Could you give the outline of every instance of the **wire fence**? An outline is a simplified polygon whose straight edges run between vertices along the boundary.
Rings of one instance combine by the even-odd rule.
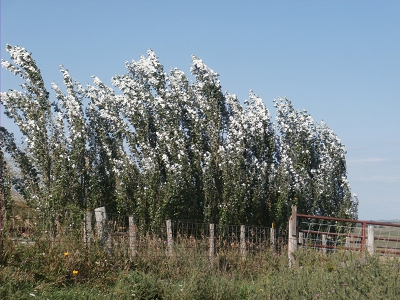
[[[4,237],[10,240],[24,244],[25,243],[31,243],[40,238],[45,238],[54,239],[58,237],[76,234],[79,229],[80,225],[72,223],[66,224],[60,220],[57,219],[49,220],[45,218],[28,216],[22,217],[19,215],[12,215],[5,218],[3,232]]]
[[[267,250],[279,254],[287,245],[287,231],[268,227],[256,226],[211,224],[186,220],[168,220],[158,223],[149,220],[132,218],[132,216],[106,215],[102,212],[99,217],[88,211],[85,217],[80,220],[73,221],[60,218],[47,219],[38,217],[30,217],[12,216],[7,218],[5,225],[4,236],[9,242],[21,244],[33,244],[40,240],[46,240],[50,243],[65,244],[65,248],[71,245],[71,240],[74,240],[74,244],[81,243],[89,249],[100,245],[106,248],[115,255],[125,257],[139,256],[144,257],[163,257],[191,253],[195,256],[200,256],[212,258],[233,251],[244,256],[252,256],[263,255]]]
[[[361,243],[361,227],[356,227],[352,225],[340,224],[328,224],[320,222],[302,220],[299,224],[299,246],[304,249],[309,248],[316,250],[321,250],[324,252],[334,252],[339,249],[354,250],[359,250]]]
[[[375,225],[375,239],[376,251],[380,253],[400,255],[400,228],[398,227],[379,225]]]
[[[270,227],[257,226],[210,224],[188,220],[167,220],[156,223],[154,220],[138,219],[132,216],[112,215],[106,215],[105,210],[88,211],[82,218],[77,219],[62,217],[50,218],[12,216],[6,218],[3,235],[10,243],[25,244],[33,244],[40,240],[58,244],[66,247],[71,247],[71,241],[77,247],[84,247],[90,251],[91,247],[103,247],[111,254],[132,259],[138,257],[165,258],[171,256],[190,255],[194,258],[201,256],[212,260],[230,253],[235,253],[243,257],[255,257],[265,255],[266,252],[281,253],[288,250],[290,265],[293,258],[293,253],[297,248],[312,249],[327,254],[341,250],[367,252],[371,254],[400,255],[400,224],[334,218],[323,216],[313,216],[293,213],[289,221],[288,230],[280,230]]]
[[[400,224],[393,223],[343,219],[297,214],[298,222],[298,246],[304,249],[313,249],[322,251],[324,253],[335,252],[339,250],[366,251],[372,254],[400,255]]]

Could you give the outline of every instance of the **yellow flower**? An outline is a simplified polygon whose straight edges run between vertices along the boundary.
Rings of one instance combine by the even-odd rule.
[[[64,252],[64,256],[67,257],[69,256],[69,252],[67,251],[68,252]]]
[[[73,270],[72,273],[73,275],[77,275],[78,274],[78,270]]]

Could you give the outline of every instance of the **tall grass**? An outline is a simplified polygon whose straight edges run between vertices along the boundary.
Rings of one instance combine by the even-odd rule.
[[[285,250],[280,254],[274,254],[270,251],[250,253],[242,257],[237,248],[227,248],[216,253],[212,262],[203,247],[193,247],[193,241],[175,243],[174,252],[172,256],[156,247],[149,235],[145,252],[140,250],[132,261],[121,247],[114,247],[111,253],[94,241],[89,249],[85,246],[80,236],[68,234],[56,238],[47,236],[34,239],[34,243],[22,243],[6,238],[4,242],[4,262],[1,267],[0,290],[0,299],[242,299],[400,299],[399,269],[400,263],[397,259],[381,259],[351,252],[339,252],[325,256],[313,250],[306,251],[300,250],[295,253],[296,262],[294,268],[289,268]]]

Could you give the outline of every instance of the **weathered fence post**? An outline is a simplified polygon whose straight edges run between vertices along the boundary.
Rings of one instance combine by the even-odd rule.
[[[246,254],[246,248],[245,231],[245,225],[241,225],[240,228],[240,252],[241,256],[245,256]]]
[[[111,252],[111,240],[109,236],[108,225],[107,216],[105,207],[98,207],[100,208],[95,208],[95,216],[97,232],[99,240],[102,246],[106,245],[108,251],[110,256],[112,255]]]
[[[326,255],[327,251],[327,236],[326,234],[322,234],[322,251],[323,255]]]
[[[345,246],[346,250],[349,249],[350,249],[351,245],[351,238],[350,236],[346,236],[345,242]]]
[[[305,242],[304,241],[304,234],[303,232],[299,232],[298,235],[298,245],[304,246]]]
[[[297,250],[297,208],[296,206],[292,206],[292,215],[290,216],[289,223],[289,232],[288,249],[289,267],[293,267],[295,262],[293,253]]]
[[[209,231],[210,229],[209,240],[209,253],[210,263],[212,267],[214,264],[214,259],[215,247],[214,232],[215,226],[214,224],[210,224]]]
[[[172,225],[171,220],[167,220],[166,222],[167,230],[167,246],[169,255],[172,256],[173,254],[173,242]]]
[[[272,223],[272,228],[270,230],[270,237],[271,249],[272,253],[275,253],[276,249],[275,232],[274,223]]]
[[[100,208],[95,208],[94,213],[95,211],[95,217],[97,233],[99,240],[103,240],[106,233],[106,229],[105,227],[107,226],[106,215],[105,207],[98,207]]]
[[[136,239],[137,227],[135,221],[134,216],[129,216],[128,220],[129,224],[129,231],[128,229],[129,237],[129,250],[130,248],[129,254],[130,260],[133,261],[136,254]]]
[[[84,232],[84,242],[88,248],[90,248],[92,235],[92,216],[93,212],[91,210],[87,210],[85,215]]]
[[[375,248],[374,243],[375,237],[374,232],[375,234],[374,225],[368,225],[367,230],[368,234],[367,239],[367,250],[368,252],[371,256],[374,255],[374,250]]]

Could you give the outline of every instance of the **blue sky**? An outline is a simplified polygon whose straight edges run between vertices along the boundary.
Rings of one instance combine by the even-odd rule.
[[[243,103],[251,90],[260,95],[274,116],[273,98],[288,96],[296,109],[306,109],[316,121],[324,120],[342,140],[347,150],[348,176],[353,193],[359,195],[359,219],[400,219],[400,1],[180,1],[59,1],[1,0],[1,58],[10,59],[4,49],[6,44],[23,46],[32,53],[50,90],[51,82],[62,83],[59,65],[64,65],[77,80],[84,84],[90,83],[92,74],[111,86],[110,77],[125,72],[125,61],[137,60],[150,48],[154,50],[167,71],[175,66],[189,74],[192,53],[199,57],[219,74],[223,89],[236,94]],[[17,88],[20,81],[3,69],[1,75],[1,91]],[[2,115],[1,125],[16,130],[11,121]]]

